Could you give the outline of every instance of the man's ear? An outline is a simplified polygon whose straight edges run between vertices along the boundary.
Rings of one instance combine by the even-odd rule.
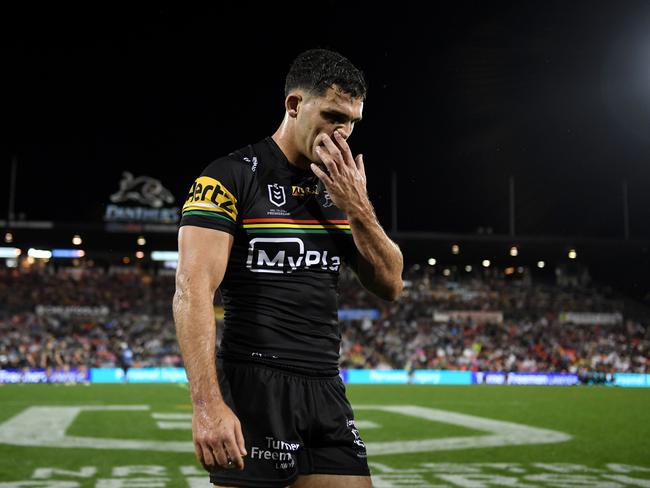
[[[303,96],[297,92],[292,92],[285,98],[285,109],[288,115],[292,118],[296,118],[298,114],[301,104],[303,100]]]

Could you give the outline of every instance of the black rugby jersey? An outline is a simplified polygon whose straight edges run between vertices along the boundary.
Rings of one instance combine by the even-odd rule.
[[[225,326],[218,356],[226,358],[250,360],[315,370],[332,370],[338,367],[341,334],[338,319],[338,277],[341,264],[354,258],[355,247],[346,214],[334,205],[323,185],[311,171],[302,170],[291,164],[271,136],[263,140],[212,162],[194,182],[183,207],[180,225],[191,225],[221,230],[234,235],[233,246],[223,281],[220,287],[225,310]]]

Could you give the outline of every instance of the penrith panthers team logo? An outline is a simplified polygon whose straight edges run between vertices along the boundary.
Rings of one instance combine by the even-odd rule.
[[[268,185],[269,199],[273,204],[279,207],[283,206],[286,202],[286,196],[284,187],[276,183]]]
[[[173,203],[175,200],[170,191],[165,188],[159,180],[148,176],[144,176],[134,177],[132,173],[126,171],[123,172],[119,190],[110,196],[111,203],[120,203],[133,201],[156,208],[160,208],[165,204]]]

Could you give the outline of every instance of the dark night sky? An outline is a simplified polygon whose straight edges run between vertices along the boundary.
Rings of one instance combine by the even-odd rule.
[[[350,141],[354,151],[364,153],[371,197],[385,226],[390,226],[390,171],[397,171],[399,228],[403,230],[474,233],[479,226],[491,226],[495,233],[508,233],[508,176],[516,178],[518,234],[622,237],[621,180],[628,179],[632,238],[650,238],[650,2],[545,2],[437,2],[426,8],[400,1],[398,10],[375,10],[357,3],[323,2],[306,10],[305,3],[283,3],[279,9],[260,11],[256,4],[225,3],[206,11],[186,7],[89,10],[2,10],[2,114],[0,218],[6,218],[10,155],[18,156],[16,211],[29,219],[98,220],[123,171],[159,177],[181,202],[193,179],[210,160],[272,133],[283,117],[283,78],[294,55],[310,47],[328,47],[342,52],[365,72],[370,88],[363,119]]]

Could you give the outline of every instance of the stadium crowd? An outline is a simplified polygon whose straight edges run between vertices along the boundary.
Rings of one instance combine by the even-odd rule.
[[[345,368],[413,368],[533,372],[650,372],[650,334],[647,320],[627,318],[624,301],[610,290],[601,290],[579,280],[560,285],[534,281],[527,270],[510,277],[494,269],[471,273],[450,272],[446,277],[436,267],[413,265],[405,273],[405,291],[398,302],[384,302],[365,291],[348,270],[343,271],[340,281],[340,310],[375,310],[364,317],[341,321],[342,339],[341,366]],[[174,292],[174,270],[148,272],[135,267],[63,267],[46,266],[29,269],[0,268],[0,369],[33,368],[77,368],[123,366],[182,366],[171,311],[171,299]],[[610,323],[575,324],[562,318],[566,312],[601,314],[596,317],[619,318]]]

